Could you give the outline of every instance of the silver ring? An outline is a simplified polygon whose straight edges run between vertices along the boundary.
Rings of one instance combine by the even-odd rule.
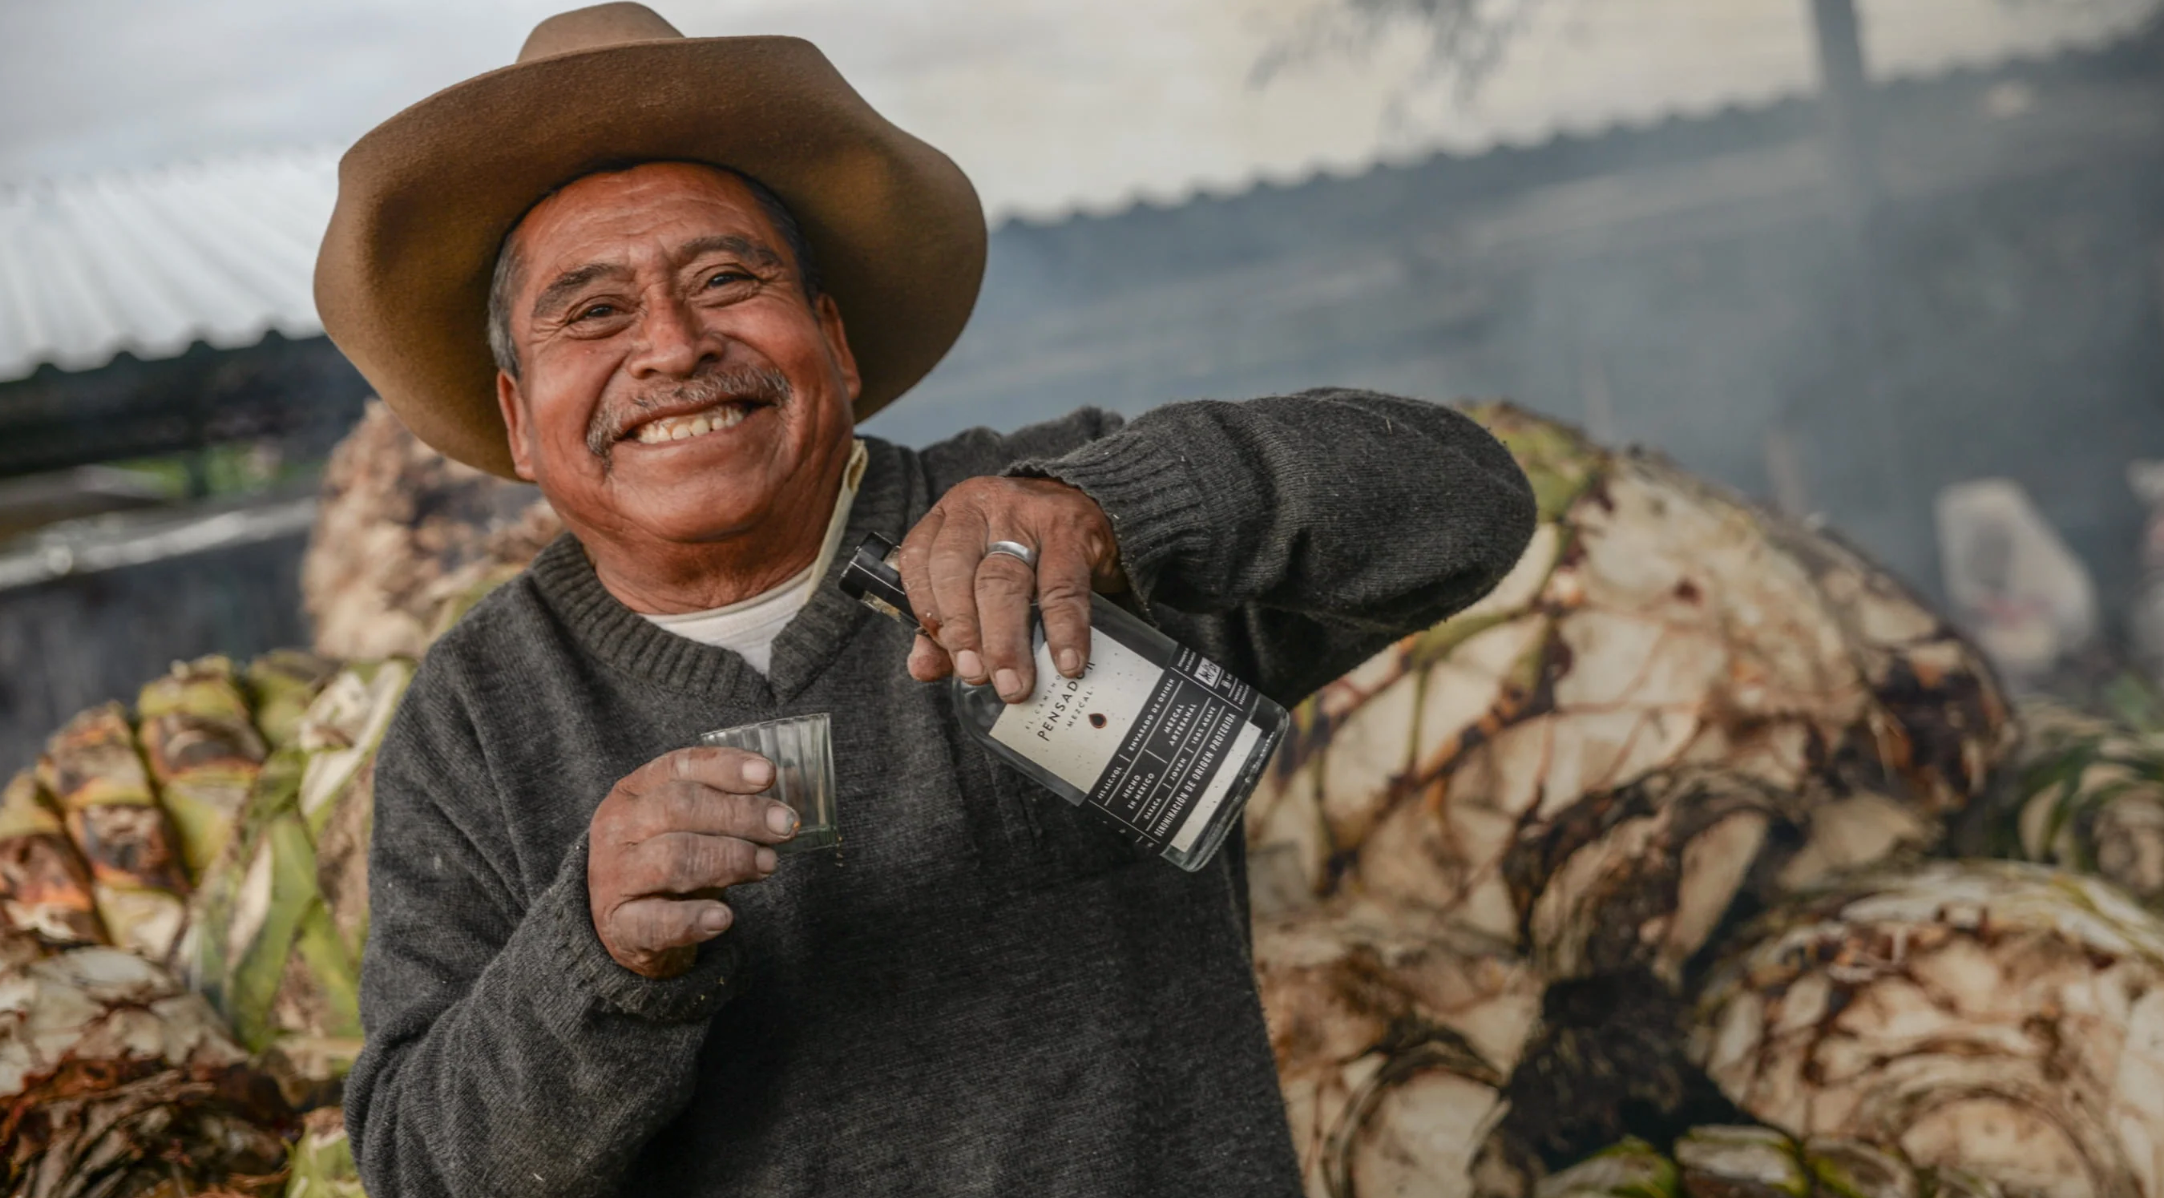
[[[990,543],[986,548],[986,555],[1001,554],[1017,558],[1026,566],[1034,567],[1035,551],[1028,546],[1011,540],[1001,540]]]

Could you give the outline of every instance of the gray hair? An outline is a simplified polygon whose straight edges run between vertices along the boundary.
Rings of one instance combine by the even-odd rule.
[[[496,366],[514,380],[521,378],[517,349],[511,333],[510,302],[522,279],[523,263],[516,252],[515,235],[524,214],[500,242],[492,273],[487,304],[487,341]],[[807,304],[815,304],[821,292],[819,273],[809,245],[795,217],[777,195],[757,179],[736,169],[709,163],[690,162],[731,175],[748,189],[789,249]],[[602,165],[586,174],[619,173],[643,162],[624,162]],[[549,190],[529,207],[528,212],[576,180],[574,179]]]

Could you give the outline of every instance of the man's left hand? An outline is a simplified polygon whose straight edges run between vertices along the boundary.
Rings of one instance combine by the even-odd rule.
[[[1009,703],[1025,700],[1035,688],[1030,603],[1036,601],[1052,660],[1063,675],[1078,678],[1089,660],[1091,591],[1115,592],[1126,587],[1111,523],[1099,505],[1079,489],[1048,479],[978,477],[954,486],[905,537],[898,565],[911,603],[923,626],[908,660],[912,677],[929,682],[956,673],[971,683],[990,682]],[[987,552],[996,541],[1013,541],[1034,550],[1035,567],[1010,554]]]

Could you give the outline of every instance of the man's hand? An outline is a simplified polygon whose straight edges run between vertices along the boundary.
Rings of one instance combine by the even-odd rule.
[[[650,978],[669,978],[690,967],[698,944],[722,933],[733,922],[733,912],[720,899],[727,887],[766,878],[779,863],[772,845],[792,838],[799,819],[789,806],[757,795],[774,781],[774,766],[761,756],[734,749],[700,747],[666,753],[619,781],[598,807],[590,823],[588,876],[590,908],[596,932],[612,958],[629,970]]]
[[[1125,588],[1112,527],[1103,510],[1082,491],[1054,480],[980,477],[955,485],[905,537],[898,564],[911,604],[930,634],[919,633],[908,664],[912,676],[927,682],[955,673],[971,683],[991,682],[1006,702],[1021,702],[1035,687],[1029,603],[1035,598],[1053,662],[1066,677],[1079,677],[1087,662],[1090,643],[1090,596],[1093,590],[1112,592]],[[987,554],[988,545],[1001,540],[1017,542],[1035,551],[1035,568],[1010,554]]]

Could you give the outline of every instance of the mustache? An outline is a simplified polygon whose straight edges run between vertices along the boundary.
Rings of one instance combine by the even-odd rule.
[[[773,367],[740,365],[710,367],[682,380],[652,386],[633,394],[605,397],[590,420],[586,446],[597,458],[608,459],[614,446],[630,429],[660,408],[703,408],[728,399],[747,399],[773,407],[788,403],[794,390],[786,376]]]

